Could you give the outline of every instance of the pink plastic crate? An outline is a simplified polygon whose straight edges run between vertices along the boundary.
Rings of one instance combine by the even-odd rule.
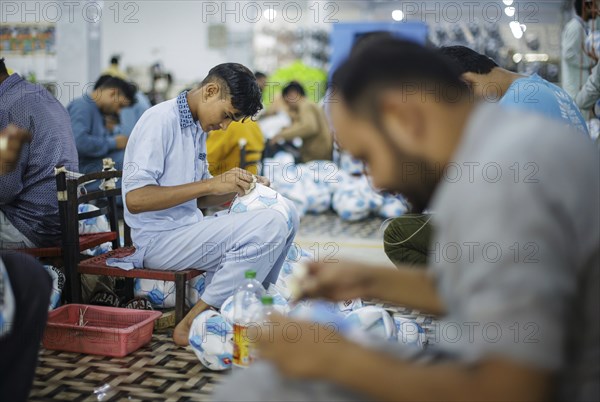
[[[43,346],[47,349],[89,354],[119,357],[124,357],[151,341],[154,325],[154,321],[160,317],[162,313],[155,311],[148,311],[75,304],[68,304],[49,313],[47,325],[43,340]]]

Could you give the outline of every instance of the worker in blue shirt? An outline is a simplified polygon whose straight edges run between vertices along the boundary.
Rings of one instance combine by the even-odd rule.
[[[120,114],[109,115],[105,116],[105,127],[115,135],[122,135],[129,136],[138,121],[146,110],[147,110],[152,106],[147,96],[140,90],[136,90],[135,95],[135,100],[133,104],[127,107],[120,109]],[[104,81],[112,77],[122,78],[126,77],[124,73],[119,73],[117,76],[114,69],[108,69],[97,81],[94,88],[98,88]]]
[[[82,173],[90,173],[102,171],[102,159],[111,157],[116,164],[116,168],[121,170],[124,152],[128,139],[127,135],[117,134],[105,126],[105,116],[118,114],[122,108],[129,107],[135,103],[135,86],[119,78],[102,76],[97,82],[91,94],[83,96],[72,101],[67,107],[70,116],[74,136],[79,156],[79,168]]]
[[[198,88],[182,92],[176,99],[168,100],[149,109],[136,124],[125,152],[122,190],[125,222],[131,227],[136,252],[117,263],[156,269],[173,270],[196,268],[207,271],[207,286],[199,301],[176,327],[173,336],[175,343],[187,346],[190,327],[195,317],[208,308],[219,308],[243,281],[245,270],[256,270],[256,278],[266,286],[276,281],[298,227],[298,217],[292,202],[284,199],[292,212],[288,218],[274,209],[255,210],[239,214],[223,213],[205,217],[199,208],[221,205],[232,200],[236,194],[245,195],[258,182],[269,185],[268,180],[237,168],[215,177],[209,173],[206,146],[207,132],[218,129],[225,130],[232,121],[241,121],[256,114],[262,108],[261,92],[252,72],[242,65],[230,63],[214,67]]]
[[[54,246],[60,244],[60,223],[54,171],[55,166],[62,165],[73,171],[78,171],[78,159],[68,114],[64,107],[43,87],[26,81],[16,73],[9,74],[3,59],[0,59],[0,131],[13,125],[30,133],[32,142],[25,144],[16,165],[10,172],[0,178],[0,249],[15,248],[19,249]]]
[[[498,66],[494,60],[471,49],[463,46],[440,47],[440,53],[455,63],[462,73],[462,77],[470,86],[475,96],[479,97],[486,101],[497,102],[502,106],[540,114],[573,128],[585,135],[589,135],[585,120],[574,100],[569,95],[566,91],[535,74],[528,76],[509,71]]]

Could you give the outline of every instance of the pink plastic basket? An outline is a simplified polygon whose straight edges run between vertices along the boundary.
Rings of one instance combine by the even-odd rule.
[[[75,304],[68,304],[50,312],[43,340],[43,346],[47,349],[89,354],[119,357],[124,357],[151,341],[154,325],[154,321],[160,317],[162,313],[155,311],[148,311]]]

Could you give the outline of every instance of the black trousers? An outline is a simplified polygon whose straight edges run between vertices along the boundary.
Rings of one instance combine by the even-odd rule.
[[[0,339],[0,401],[13,402],[26,401],[33,383],[40,345],[47,319],[50,296],[52,284],[51,279],[40,263],[30,256],[14,252],[0,252],[0,257],[3,261],[7,271],[15,299],[15,319],[10,333]]]

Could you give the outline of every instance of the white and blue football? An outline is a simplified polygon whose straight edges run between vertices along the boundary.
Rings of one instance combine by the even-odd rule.
[[[176,300],[175,283],[171,281],[162,281],[146,279],[140,279],[136,278],[134,282],[134,295],[137,297],[144,297],[149,300],[153,308],[162,309],[166,309],[175,307]],[[194,306],[200,299],[205,289],[206,274],[204,273],[187,282],[186,291],[186,303],[188,307]]]
[[[294,243],[289,249],[286,257],[286,261],[292,263],[297,262],[303,259],[307,261],[314,261],[314,256],[310,252],[305,250],[301,248],[298,244]]]
[[[291,309],[289,313],[289,317],[299,320],[313,322],[334,327],[337,332],[346,332],[347,326],[343,314],[340,313],[335,303],[328,302],[320,300],[306,300],[296,303]]]
[[[136,278],[134,284],[134,293],[135,297],[144,297],[148,299],[154,308],[160,309],[171,308],[175,306],[176,297],[175,288],[175,283],[170,281],[161,281]]]
[[[359,309],[363,307],[363,305],[362,300],[358,298],[359,299],[351,299],[343,301],[337,302],[336,304],[337,308],[342,314],[347,315],[351,313],[351,312]]]
[[[212,310],[206,310],[195,318],[192,324],[189,335],[189,344],[203,366],[213,371],[223,371],[231,368],[233,357],[233,327],[224,319],[222,315]]]
[[[316,184],[311,176],[306,176],[303,182],[303,190],[306,197],[306,208],[308,213],[319,214],[328,211],[331,206],[331,195],[326,184]]]
[[[385,309],[374,306],[368,306],[355,310],[346,316],[345,321],[349,327],[362,333],[366,341],[373,339],[388,341],[391,340],[397,340],[396,324],[391,316]]]
[[[61,297],[64,286],[65,280],[65,276],[61,270],[53,266],[49,265],[44,265],[44,268],[50,276],[52,280],[52,289],[50,297],[49,309],[50,311],[56,308],[60,305]]]
[[[233,325],[234,321],[234,295],[231,295],[225,300],[221,306],[220,311],[221,314],[224,318],[229,324]]]
[[[340,186],[333,196],[332,201],[332,206],[343,221],[356,221],[361,220],[367,217],[373,212],[377,212],[383,204],[383,197],[374,191],[370,186],[365,176],[358,178],[353,178],[348,182]]]
[[[186,303],[188,307],[192,307],[199,301],[201,297],[204,292],[206,285],[206,273],[203,273],[198,276],[187,282],[186,293]]]
[[[287,315],[290,311],[290,307],[286,298],[282,296],[277,288],[275,284],[271,284],[267,290],[266,294],[273,297],[273,307],[279,314],[283,315]]]
[[[79,221],[79,235],[109,232],[111,231],[109,222],[107,217],[103,215],[100,216]],[[103,254],[112,250],[112,245],[109,241],[98,246],[88,250],[85,250],[81,253],[92,256],[97,256]],[[98,210],[98,207],[90,204],[80,204],[78,207],[78,213],[89,212]]]
[[[346,172],[341,170],[339,170],[325,181],[325,183],[331,195],[335,194],[338,190],[354,180],[356,179]]]
[[[244,196],[235,198],[230,208],[230,213],[244,213],[249,211],[269,209],[275,210],[282,214],[286,220],[291,234],[293,227],[293,214],[292,208],[294,208],[283,195],[271,188],[257,182],[254,189]]]
[[[295,262],[299,261],[302,255],[302,248],[296,244],[294,243],[289,249],[286,257],[286,261],[291,262]]]
[[[378,211],[379,216],[385,219],[395,218],[404,215],[408,209],[405,203],[400,199],[394,196],[390,195],[386,195],[383,199],[383,203]]]
[[[342,220],[352,222],[359,221],[368,217],[372,210],[369,206],[369,201],[362,197],[361,192],[355,189],[340,189],[333,195],[332,202],[332,206],[335,211]]]
[[[297,262],[292,262],[289,260],[284,261],[278,279],[274,285],[277,290],[286,300],[290,300],[293,295],[293,291],[294,281],[297,281],[297,277],[301,271],[306,269],[306,261],[303,257]]]
[[[398,316],[393,317],[396,326],[398,343],[405,345],[421,348],[424,348],[427,343],[427,338],[424,329],[417,323],[413,320]]]
[[[351,175],[359,175],[363,174],[364,170],[364,163],[358,159],[354,158],[346,152],[340,152],[340,169],[347,173]]]

